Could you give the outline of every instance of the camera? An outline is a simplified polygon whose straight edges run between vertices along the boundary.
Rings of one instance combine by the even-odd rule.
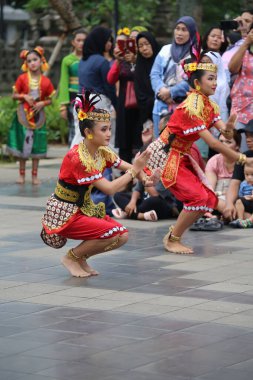
[[[234,20],[222,20],[224,21],[220,21],[220,28],[223,30],[235,30],[233,29],[237,30],[239,26],[239,22]]]

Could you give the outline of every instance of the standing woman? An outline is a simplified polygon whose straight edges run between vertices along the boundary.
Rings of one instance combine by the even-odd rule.
[[[238,74],[233,85],[231,92],[231,99],[232,103],[231,112],[234,112],[238,114],[238,118],[237,122],[236,129],[242,129],[244,130],[249,121],[253,119],[253,53],[252,49],[253,43],[253,25],[252,23],[250,30],[245,39],[235,54],[233,55],[229,64],[229,69],[232,74]],[[243,133],[242,140],[241,150],[246,152],[247,148],[245,135]]]
[[[115,109],[117,100],[116,97],[115,87],[107,83],[107,74],[110,69],[110,62],[105,58],[104,54],[111,50],[112,44],[112,33],[110,29],[98,26],[96,27],[90,32],[85,40],[83,47],[83,55],[78,67],[79,91],[81,93],[83,89],[92,91],[100,94],[100,100],[96,107],[104,109],[111,113],[111,107],[112,105]],[[83,139],[78,129],[72,142],[71,147],[78,143]]]
[[[108,83],[112,85],[116,84],[119,80],[119,90],[118,103],[116,111],[116,126],[115,147],[119,148],[119,156],[125,161],[131,163],[134,154],[133,149],[140,149],[142,145],[141,135],[142,129],[139,119],[139,110],[134,89],[134,78],[136,55],[133,51],[126,50],[122,52],[118,41],[115,47],[114,52],[115,60],[107,76]],[[138,34],[141,27],[136,27],[132,29],[129,37],[134,40]],[[131,100],[133,100],[132,105],[126,103],[127,96],[128,92],[132,94]],[[124,33],[124,29],[122,29],[122,35]],[[135,42],[132,46],[135,47]]]
[[[165,188],[169,189],[174,196],[179,200],[184,203],[184,207],[179,216],[174,226],[171,227],[163,240],[165,249],[170,252],[185,254],[190,254],[194,251],[180,242],[181,237],[187,229],[200,217],[208,211],[210,212],[214,209],[220,210],[218,199],[214,192],[210,187],[203,173],[196,162],[191,155],[190,151],[191,145],[201,137],[210,147],[219,152],[229,159],[242,165],[247,162],[253,164],[253,159],[246,156],[229,148],[213,137],[209,130],[213,126],[217,128],[223,136],[229,139],[233,137],[233,132],[235,119],[235,115],[230,116],[226,124],[220,120],[218,106],[208,98],[215,92],[217,82],[217,69],[216,65],[208,63],[198,63],[198,61],[183,65],[184,69],[189,78],[189,84],[194,90],[189,94],[184,102],[179,105],[171,117],[166,127],[158,139],[149,145],[151,152],[151,158],[148,163],[147,167],[151,172],[159,166],[162,169],[161,180]]]
[[[150,74],[151,82],[155,95],[155,101],[153,111],[154,133],[157,138],[159,134],[159,121],[163,110],[168,110],[168,106],[171,112],[175,109],[176,103],[180,103],[186,96],[186,94],[189,89],[187,82],[182,80],[181,60],[189,56],[190,52],[190,48],[196,41],[196,35],[197,27],[194,19],[189,16],[185,16],[178,19],[174,31],[174,36],[172,44],[165,45],[158,54],[156,58]]]
[[[225,52],[228,46],[228,42],[226,38],[226,36],[224,36],[224,31],[221,30],[219,26],[213,26],[207,31],[202,40],[202,47],[203,51],[211,51],[219,53],[221,55]]]
[[[94,204],[91,198],[91,193],[93,186],[104,193],[111,195],[121,190],[141,172],[149,157],[149,152],[145,151],[136,159],[133,165],[124,162],[108,147],[111,134],[110,115],[107,110],[94,108],[101,98],[87,91],[77,96],[75,103],[75,107],[78,113],[79,125],[83,141],[69,150],[63,160],[54,194],[48,199],[47,209],[42,221],[43,227],[41,237],[46,244],[54,248],[62,248],[66,243],[67,239],[82,240],[76,247],[69,250],[62,260],[63,264],[74,277],[86,277],[99,274],[87,264],[87,259],[94,255],[118,248],[127,242],[128,236],[126,228],[105,214],[105,203]],[[113,166],[126,173],[113,181],[109,181],[103,177],[104,170]]]
[[[62,61],[61,68],[61,73],[59,85],[59,93],[58,97],[60,104],[60,109],[61,115],[63,119],[68,120],[69,132],[68,142],[70,146],[75,134],[75,125],[73,111],[73,105],[72,101],[74,100],[79,89],[78,76],[78,67],[82,54],[84,41],[87,35],[85,31],[81,29],[76,30],[78,31],[73,32],[71,42],[73,50],[72,53],[64,57]]]
[[[140,116],[140,122],[142,126],[149,120],[153,121],[152,120],[152,111],[154,104],[154,92],[151,85],[150,76],[151,69],[153,65],[155,58],[159,51],[159,46],[156,40],[153,35],[149,32],[142,32],[137,35],[136,41],[138,50],[134,77],[135,91],[139,108]]]
[[[7,151],[19,160],[19,178],[17,181],[18,184],[25,184],[25,178],[26,162],[31,156],[32,160],[32,184],[35,185],[41,184],[37,176],[38,170],[39,159],[46,157],[47,149],[47,138],[46,123],[44,107],[51,104],[51,98],[55,92],[54,88],[50,80],[41,73],[48,70],[48,65],[44,56],[44,52],[43,48],[38,46],[31,50],[23,50],[20,55],[24,62],[22,66],[24,73],[19,76],[13,88],[13,99],[18,100],[19,102],[18,108],[9,132],[7,147]]]

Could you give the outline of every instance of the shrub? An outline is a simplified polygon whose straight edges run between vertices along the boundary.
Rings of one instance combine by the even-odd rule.
[[[48,142],[60,143],[65,144],[67,140],[68,133],[68,129],[67,122],[60,117],[59,107],[59,103],[57,99],[53,99],[52,104],[45,108],[47,126],[48,136]],[[15,113],[17,108],[17,102],[12,99],[11,96],[7,96],[0,98],[0,145],[6,144],[8,136],[8,132],[12,122]]]

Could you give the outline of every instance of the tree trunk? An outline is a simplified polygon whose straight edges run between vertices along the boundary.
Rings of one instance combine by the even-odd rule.
[[[67,28],[66,33],[63,33],[60,37],[51,55],[48,64],[49,62],[49,69],[45,74],[47,77],[60,51],[68,32],[70,31],[70,32],[77,29],[81,27],[80,21],[78,19],[73,11],[72,2],[71,0],[49,0],[50,4],[51,4],[52,8],[56,10],[62,19],[65,23]]]
[[[197,25],[198,25],[198,29],[201,29],[202,18],[203,8],[202,4],[202,0],[178,0],[178,4],[179,14],[180,17],[188,15],[188,16],[192,16],[195,20]]]
[[[50,4],[51,4],[52,8],[56,10],[62,19],[65,23],[67,28],[67,31],[72,31],[81,27],[80,21],[79,20],[76,16],[73,9],[72,2],[71,0],[49,0]]]

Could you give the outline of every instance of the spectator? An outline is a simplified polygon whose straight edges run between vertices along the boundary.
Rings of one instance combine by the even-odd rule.
[[[237,213],[235,206],[235,203],[238,196],[240,185],[245,179],[244,171],[242,166],[236,164],[234,170],[232,178],[227,192],[226,201],[226,206],[223,212],[225,218],[231,221],[238,218]],[[250,120],[245,128],[244,132],[246,136],[246,140],[249,150],[244,153],[248,157],[253,157],[253,120]]]
[[[156,58],[150,74],[152,87],[155,93],[155,101],[153,111],[154,133],[155,137],[158,137],[159,133],[159,122],[162,111],[170,107],[171,113],[175,107],[175,103],[180,103],[186,96],[187,91],[189,90],[189,86],[187,82],[182,80],[182,74],[180,62],[190,54],[190,47],[196,40],[196,35],[197,27],[193,17],[185,16],[178,19],[174,31],[174,36],[172,44],[165,45],[158,54]]]
[[[81,29],[79,29],[72,34],[72,38],[71,42],[73,49],[72,53],[64,57],[61,64],[61,72],[59,86],[59,93],[58,97],[60,104],[60,110],[62,118],[68,121],[69,132],[68,141],[70,146],[75,134],[75,125],[73,111],[73,102],[72,102],[75,98],[79,88],[78,77],[78,67],[82,54],[83,47],[84,41],[87,35],[85,31]],[[79,128],[77,122],[76,124],[77,128]]]
[[[175,198],[172,195],[167,189],[166,192],[166,196],[161,196],[155,187],[149,187],[145,189],[141,182],[139,180],[131,192],[119,192],[114,195],[114,200],[118,207],[111,212],[115,218],[127,218],[137,220],[155,221],[172,217],[178,216],[179,213],[177,207]]]
[[[123,160],[130,163],[132,160],[134,153],[134,149],[139,149],[142,145],[141,135],[142,129],[139,119],[139,111],[136,98],[135,99],[134,84],[134,75],[136,58],[136,54],[134,54],[134,46],[132,52],[128,49],[122,49],[118,40],[117,42],[114,51],[115,60],[107,76],[108,83],[112,85],[116,84],[119,80],[119,92],[118,103],[116,111],[116,128],[115,147],[119,148],[119,154]],[[132,91],[132,97],[133,103],[130,105],[126,103],[126,97],[128,89]],[[130,37],[133,38],[138,34],[137,26],[131,30]]]
[[[253,228],[253,220],[252,216],[253,212],[253,168],[246,164],[244,168],[244,172],[245,180],[240,184],[239,195],[239,199],[236,200],[235,206],[238,218],[237,220],[231,222],[230,225],[234,227],[243,228]]]
[[[88,35],[83,46],[83,56],[80,61],[78,70],[79,86],[79,91],[90,90],[100,94],[101,100],[100,102],[96,104],[96,107],[108,110],[111,114],[112,105],[115,109],[117,100],[116,97],[115,86],[109,85],[106,78],[110,67],[110,62],[104,57],[104,53],[108,52],[111,48],[112,44],[112,37],[110,29],[102,27],[95,27]],[[82,137],[78,128],[71,145],[72,147],[82,141]]]
[[[154,94],[153,90],[151,86],[150,77],[150,72],[156,56],[159,50],[159,46],[156,40],[153,35],[149,32],[140,32],[136,38],[138,51],[134,78],[135,90],[137,100],[140,112],[140,122],[143,127],[147,126],[151,127],[152,119],[152,111],[154,103]]]
[[[211,51],[220,53],[221,55],[226,51],[228,44],[223,32],[220,27],[216,26],[212,26],[206,33],[203,38],[202,43],[202,47],[203,51]]]
[[[225,199],[228,188],[233,174],[235,163],[225,156],[223,154],[219,153],[210,158],[206,165],[205,172],[207,178],[212,188],[218,197],[220,201],[220,209],[225,208]],[[234,130],[232,139],[229,139],[222,135],[219,136],[219,140],[225,145],[231,149],[235,151],[239,151],[241,140],[241,135],[235,130]]]
[[[223,54],[222,57],[227,76],[228,76],[228,80],[230,80],[230,76],[228,68],[229,63],[234,54],[236,53],[240,46],[244,41],[249,31],[250,25],[252,24],[253,20],[253,10],[246,10],[242,12],[241,16],[239,16],[234,20],[238,21],[239,25],[239,26],[236,32],[240,32],[240,39],[235,42],[234,46],[230,47],[230,49]]]
[[[227,121],[228,117],[227,99],[230,93],[230,90],[226,74],[222,60],[221,56],[219,52],[207,51],[209,52],[205,52],[203,58],[200,60],[203,62],[208,62],[213,63],[218,66],[216,67],[218,68],[217,73],[217,86],[214,95],[210,96],[210,99],[217,103],[220,109],[220,113],[222,121]]]
[[[232,104],[231,113],[236,113],[238,116],[236,128],[244,130],[249,121],[253,119],[253,51],[251,52],[250,48],[253,43],[253,24],[251,24],[250,30],[241,46],[240,46],[238,50],[233,56],[229,64],[229,69],[232,74],[237,74],[237,77],[233,85],[231,92],[231,98]],[[241,149],[242,151],[247,149],[246,141],[243,137]]]

